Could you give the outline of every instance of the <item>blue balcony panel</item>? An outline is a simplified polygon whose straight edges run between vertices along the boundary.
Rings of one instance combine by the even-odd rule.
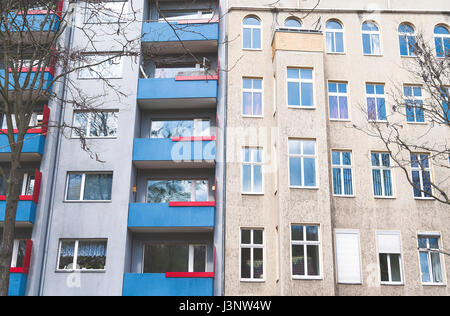
[[[150,203],[132,203],[129,208],[128,227],[134,231],[161,231],[174,228],[178,230],[188,231],[210,231],[214,229],[215,207],[171,207],[165,203],[160,204]]]
[[[135,139],[133,153],[133,163],[139,168],[211,168],[215,166],[216,150],[216,141],[183,141],[177,142],[170,139],[156,139],[144,138],[142,139]]]
[[[43,155],[44,151],[45,141],[45,137],[41,134],[26,134],[24,138],[21,159],[23,161],[40,161]],[[8,136],[3,134],[0,137],[0,161],[7,161],[10,159],[11,151],[9,144]],[[15,135],[15,140],[17,140],[17,135]]]
[[[22,14],[10,13],[9,18],[11,19],[11,23],[8,23],[9,31],[12,33],[16,32],[24,34],[24,32],[57,32],[60,22],[60,17],[56,14],[47,14],[47,11],[36,11],[35,13],[31,12],[24,15]],[[3,33],[6,30],[3,24],[0,29]]]
[[[182,80],[178,81],[173,78],[151,78],[147,79],[139,79],[138,93],[137,98],[142,109],[171,109],[180,108],[184,109],[189,108],[215,108],[217,104],[218,85],[217,80]]]
[[[175,22],[168,23],[166,22],[143,22],[142,43],[144,52],[148,50],[156,51],[161,54],[170,54],[190,52],[196,53],[200,52],[207,53],[212,53],[217,52],[219,36],[219,23],[215,22],[211,23],[198,23],[182,24]]]
[[[25,296],[26,287],[27,281],[27,274],[21,273],[10,273],[10,277],[8,293],[9,296]]]
[[[123,292],[123,296],[213,296],[213,278],[167,278],[165,274],[125,274],[124,277]]]
[[[50,68],[46,68],[44,72],[40,71],[32,71],[30,74],[28,83],[26,86],[25,83],[29,72],[24,69],[23,70],[18,77],[18,82],[15,81],[13,74],[9,71],[9,91],[14,91],[18,85],[21,89],[31,90],[37,90],[40,86],[42,81],[42,88],[41,86],[40,91],[43,95],[45,91],[50,92],[52,88],[51,84],[53,80],[52,70]],[[5,86],[5,69],[0,69],[0,83]],[[37,75],[36,83],[34,81]],[[33,81],[34,85],[32,87]]]
[[[33,225],[35,220],[36,210],[36,203],[32,201],[19,201],[16,213],[16,227],[27,227]],[[6,201],[0,201],[0,224],[5,221]]]

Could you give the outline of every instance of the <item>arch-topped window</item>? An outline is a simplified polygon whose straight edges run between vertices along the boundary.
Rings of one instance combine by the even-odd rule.
[[[378,27],[375,23],[371,21],[363,22],[362,29],[363,51],[364,55],[381,55],[380,32]]]
[[[413,26],[407,23],[403,23],[399,25],[398,31],[400,50],[400,55],[403,56],[415,56],[415,51],[416,39],[415,30]]]
[[[344,33],[343,31],[343,27],[341,23],[335,20],[331,20],[326,23],[326,40],[327,52],[330,53],[344,53],[344,41],[343,37]]]
[[[436,56],[439,57],[450,57],[450,32],[449,28],[443,25],[437,25],[434,29],[434,33],[436,52]]]
[[[285,28],[296,29],[301,29],[302,25],[302,24],[297,18],[291,17],[287,19],[286,20],[284,26]]]
[[[243,21],[243,49],[261,49],[261,21],[257,18],[253,16],[248,16]]]

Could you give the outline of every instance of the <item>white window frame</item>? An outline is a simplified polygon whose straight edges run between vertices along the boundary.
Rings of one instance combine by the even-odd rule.
[[[116,139],[118,136],[118,131],[119,123],[118,125],[119,115],[119,111],[117,110],[102,110],[100,111],[92,112],[86,111],[74,111],[73,114],[73,121],[72,126],[77,126],[76,123],[76,119],[78,114],[86,114],[86,127],[85,125],[86,131],[86,135],[82,137],[84,138],[88,139]],[[116,131],[115,135],[111,136],[90,136],[91,126],[91,122],[95,117],[96,113],[117,113]],[[71,138],[74,139],[80,139],[81,137],[77,135],[74,129],[72,129]],[[81,128],[79,126],[80,130],[84,126],[81,126]]]
[[[416,57],[416,55],[411,49],[411,47],[409,37],[414,37],[416,41],[417,39],[416,28],[411,24],[403,22],[398,26],[405,25],[409,26],[413,29],[413,33],[403,32],[398,31],[398,36],[404,37],[406,42],[408,55],[402,55],[401,52],[400,37],[399,40],[400,56],[408,58],[409,57]]]
[[[348,82],[340,81],[328,81],[327,83],[328,101],[328,105],[329,109],[328,114],[330,122],[331,121],[338,121],[342,122],[347,121],[351,121],[351,115],[349,97],[349,86]],[[347,106],[348,116],[346,119],[340,118],[331,118],[331,115],[330,111],[331,107],[330,100],[329,96],[333,96],[337,97],[339,114],[340,114],[340,110],[341,106],[339,99],[339,97],[345,97],[347,100]],[[337,84],[337,92],[330,92],[329,89],[329,84]],[[339,93],[339,89],[338,85],[340,84],[345,84],[347,92],[346,93],[340,92]]]
[[[437,56],[437,47],[435,47],[435,54],[437,58],[446,58],[445,53],[445,39],[450,39],[450,33],[449,34],[436,34],[433,29],[433,35],[435,40],[438,39],[439,39],[444,50],[444,56],[442,57]],[[449,32],[450,32],[450,30],[448,26],[447,25],[439,24],[434,27],[435,28],[439,26],[446,28]]]
[[[401,233],[397,231],[377,231],[376,234],[377,239],[378,259],[377,257],[379,270],[380,284],[383,285],[404,285],[404,279],[402,247],[401,237]],[[387,235],[398,236],[400,252],[398,253],[390,253],[380,252],[379,248],[378,239],[378,235]],[[401,280],[398,282],[392,282],[391,261],[391,255],[399,255],[399,260],[400,276]],[[381,264],[380,257],[381,253],[387,255],[388,275],[389,281],[381,281]]]
[[[243,50],[256,51],[262,51],[263,41],[263,32],[262,23],[261,19],[255,16],[251,15],[250,16],[246,16],[242,21],[242,48]],[[245,43],[244,34],[244,29],[250,29],[251,31],[251,39],[250,37],[251,42],[251,46],[253,46],[254,32],[255,28],[260,30],[260,43],[261,47],[259,48],[250,47],[252,48],[246,48],[244,47]],[[259,21],[260,25],[246,25],[245,26],[244,21],[249,18],[253,18]]]
[[[366,82],[365,87],[364,86],[366,93],[366,101],[367,117],[369,122],[383,122],[383,123],[387,122],[388,112],[388,107],[386,103],[386,85],[383,83],[374,83]],[[380,99],[384,99],[386,118],[385,120],[380,120],[379,116],[378,115],[378,104],[377,100]],[[369,117],[369,108],[368,99],[371,98],[375,99],[376,120],[371,120]],[[378,86],[383,86],[384,88],[384,93],[382,94],[377,94],[376,91],[376,87]],[[367,93],[367,86],[369,85],[373,85],[374,87],[374,93],[372,94]]]
[[[22,267],[17,267],[17,263],[19,247],[20,242],[23,241],[27,242],[27,239],[15,239],[13,243],[13,250],[12,255],[11,268],[20,268]]]
[[[334,148],[331,152],[332,154],[336,152],[340,154],[340,158],[341,164],[337,165],[333,164],[333,161],[331,161],[332,174],[333,188],[332,186],[333,192],[333,196],[338,197],[350,198],[355,197],[355,186],[353,164],[353,152],[350,150],[340,150],[336,149],[335,151]],[[351,170],[352,180],[352,190],[353,194],[349,195],[344,194],[345,190],[344,183],[344,178],[343,169],[349,169]],[[341,182],[341,192],[343,192],[343,194],[335,194],[334,191],[334,176],[333,169],[338,169],[340,170]],[[350,153],[351,163],[350,165],[342,165],[343,159],[343,153]]]
[[[243,77],[242,84],[241,109],[242,115],[243,117],[256,118],[263,118],[264,116],[264,91],[263,93],[264,88],[263,83],[264,85],[263,78],[247,77]],[[251,101],[252,109],[252,114],[244,114],[244,93],[250,93],[252,97],[252,103]],[[254,112],[254,94],[256,93],[260,93],[261,95],[261,115],[259,115],[253,114]],[[244,80],[251,80],[252,84],[252,88],[244,88]],[[257,80],[261,82],[261,89],[255,89],[253,83],[256,79]]]
[[[96,175],[103,174],[109,174],[113,176],[113,172],[78,172],[74,171],[76,172],[67,172],[66,181],[66,185],[64,198],[64,202],[71,203],[105,203],[112,202],[112,191],[113,187],[111,185],[111,200],[84,200],[84,196],[85,182],[86,175],[92,174]],[[78,200],[68,200],[67,198],[69,181],[70,175],[82,175],[82,177],[80,189],[80,199]]]
[[[316,108],[315,83],[314,85],[315,77],[315,68],[302,67],[298,68],[299,67],[287,67],[286,77],[287,81],[286,86],[286,97],[288,108],[293,109],[300,109],[315,110]],[[298,93],[300,103],[302,103],[302,83],[310,83],[312,86],[312,100],[313,104],[310,106],[300,104],[299,106],[293,105],[289,105],[289,86],[288,88],[289,83],[299,83],[299,89]],[[291,68],[299,71],[299,79],[293,78],[288,78],[288,72]],[[312,79],[303,79],[301,76],[301,70],[311,70],[312,74]]]
[[[411,181],[412,179],[412,172],[417,171],[419,172],[420,183],[421,197],[416,197],[415,195],[413,199],[420,200],[434,200],[433,196],[427,197],[426,197],[424,192],[421,192],[424,190],[423,177],[423,171],[427,172],[428,170],[430,177],[430,182],[431,184],[433,182],[432,164],[432,160],[430,154],[426,153],[412,153],[412,154],[417,156],[419,161],[418,163],[418,167],[413,167],[412,164],[412,160],[410,165],[411,169]],[[423,155],[427,155],[428,159],[428,167],[426,168],[420,165],[420,156]],[[433,193],[433,189],[432,185],[430,184],[431,190],[431,196]],[[414,191],[413,190],[413,195],[414,195]]]
[[[28,195],[27,192],[27,188],[30,187],[31,187],[32,194],[29,195],[32,195],[34,191],[35,181],[35,174],[31,173],[25,173],[23,177],[22,187],[22,191],[21,195]]]
[[[297,141],[301,142],[301,154],[291,154],[289,151],[289,144],[288,147],[288,166],[289,170],[288,174],[289,188],[296,189],[310,189],[315,190],[319,188],[318,178],[317,173],[318,173],[317,156],[317,139],[306,139],[288,138],[288,145],[290,141]],[[302,162],[302,172],[301,176],[302,186],[295,186],[291,185],[290,170],[290,158],[300,158]],[[307,158],[313,158],[315,162],[315,180],[316,186],[305,186],[305,177],[304,166],[305,168],[304,159]],[[315,155],[309,154],[304,154],[304,141],[313,141],[315,148]]]
[[[419,85],[404,85],[404,88],[411,88],[412,90],[412,96],[408,96],[404,95],[405,100],[406,102],[410,101],[413,102],[414,106],[413,108],[415,109],[418,108],[417,103],[418,101],[422,103],[422,111],[424,111],[424,107],[423,86]],[[417,119],[416,115],[416,111],[414,110],[414,121],[408,121],[406,113],[406,120],[407,124],[427,124],[425,118],[425,112],[424,115],[424,122],[418,122]],[[414,89],[416,88],[420,88],[421,90],[421,96],[415,96],[414,93]],[[406,111],[408,104],[407,106],[407,102],[405,105],[405,111]]]
[[[263,148],[259,147],[243,147],[242,150],[241,178],[241,193],[244,195],[264,195],[264,152]],[[250,172],[251,182],[251,192],[244,191],[244,166],[250,166],[251,174]],[[258,166],[262,167],[261,168],[261,192],[255,192],[255,173],[254,169]],[[261,157],[261,162],[256,162],[255,155],[255,151],[260,151]],[[250,150],[250,161],[245,161],[245,150]]]
[[[439,247],[440,264],[442,276],[443,281],[438,283],[432,282],[434,281],[428,282],[422,282],[422,274],[420,262],[420,252],[427,252],[427,257],[430,280],[433,280],[433,270],[430,253],[433,252],[431,248],[418,248],[419,266],[419,274],[422,285],[431,286],[440,286],[446,284],[446,279],[444,263],[443,256],[441,252],[442,242],[441,233],[418,233],[417,238],[417,244],[420,237],[427,239],[427,246],[429,247],[429,238],[437,238]]]
[[[325,22],[325,33],[324,37],[325,41],[325,45],[326,53],[329,54],[336,54],[341,55],[346,54],[345,32],[345,28],[343,23],[340,21],[335,19],[331,19]],[[337,52],[336,49],[336,33],[342,33],[343,48],[343,52]],[[332,48],[336,51],[329,51],[329,49],[327,45],[327,38],[326,34],[328,33],[333,33],[334,47]],[[328,22],[335,22],[341,25],[342,29],[331,29],[327,28],[327,26]]]
[[[382,44],[382,40],[381,36],[380,27],[375,21],[364,21],[362,25],[362,27],[363,27],[365,23],[370,23],[374,25],[378,28],[378,31],[371,31],[363,30],[361,27],[362,33],[363,55],[368,56],[381,56],[383,55]],[[363,34],[369,35],[370,39],[370,49],[371,53],[369,54],[365,53],[364,50],[364,39]],[[380,46],[379,48],[380,50],[378,54],[374,53],[373,40],[373,36],[378,36]]]
[[[89,58],[92,60],[84,60],[79,62],[79,67],[84,67],[78,70],[78,80],[92,80],[105,79],[109,80],[116,79],[123,79],[123,66],[124,56],[115,56],[115,54],[100,53],[98,54],[84,54],[84,56]],[[109,62],[110,58],[114,65],[118,65],[118,74],[115,75],[108,71],[105,75],[103,72],[108,69],[105,63]],[[96,65],[91,67],[85,65]]]
[[[240,230],[239,241],[240,245],[239,252],[239,274],[241,282],[251,282],[260,283],[265,282],[266,267],[265,248],[265,230],[262,228],[249,228],[241,227]],[[254,278],[254,249],[262,249],[263,255],[263,278],[258,279]],[[250,278],[242,278],[242,249],[250,249],[250,259],[251,263],[250,268]],[[250,244],[242,244],[242,233],[245,229],[250,231]],[[262,231],[262,244],[254,244],[254,231]]]
[[[59,240],[58,251],[58,253],[56,269],[57,272],[71,272],[75,271],[80,272],[102,272],[106,271],[107,264],[107,254],[108,240],[106,239],[65,239],[63,238]],[[73,242],[75,243],[74,248],[74,255],[72,264],[74,268],[75,267],[77,266],[78,250],[80,241],[83,242],[104,242],[106,243],[105,252],[105,268],[103,269],[60,269],[59,266],[60,266],[61,252],[62,243],[65,242]]]
[[[290,231],[290,263],[291,275],[292,279],[305,280],[319,280],[323,279],[322,274],[323,274],[322,267],[322,257],[321,234],[321,228],[319,224],[291,224]],[[304,255],[305,271],[305,275],[293,275],[293,269],[292,264],[293,266],[292,258],[293,260],[292,250],[293,246],[304,246]],[[318,276],[312,276],[308,275],[308,265],[307,246],[318,246],[319,274]],[[306,227],[314,226],[318,228],[318,241],[307,241],[306,238],[307,234],[306,233]],[[303,226],[303,241],[296,240],[292,240],[292,226]]]
[[[395,192],[396,194],[395,187],[394,174],[394,170],[392,166],[392,159],[390,154],[385,152],[378,151],[374,151],[370,152],[371,177],[372,185],[372,193],[375,199],[396,199]],[[374,190],[374,185],[375,185],[373,177],[373,170],[380,170],[380,177],[381,181],[382,195],[380,196],[376,196]],[[384,185],[385,181],[384,180],[384,175],[383,171],[386,170],[391,170],[392,196],[390,196],[386,195],[386,189]],[[389,154],[389,161],[391,166],[389,167],[383,166],[381,156],[383,154]],[[379,155],[380,166],[373,166],[372,163],[372,154],[376,154]]]

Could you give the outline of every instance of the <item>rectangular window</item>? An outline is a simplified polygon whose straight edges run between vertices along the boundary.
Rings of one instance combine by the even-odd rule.
[[[60,240],[58,260],[58,270],[66,270],[70,271],[77,270],[105,270],[106,264],[106,258],[107,240],[73,240],[63,239]]]
[[[245,194],[263,194],[263,175],[262,171],[263,163],[263,159],[262,154],[263,150],[259,148],[244,148],[243,151],[242,177],[242,192]]]
[[[430,158],[428,154],[411,154],[411,163],[412,177],[414,197],[417,198],[432,198],[432,176],[431,169]]]
[[[207,272],[207,245],[183,244],[175,244],[163,243],[161,244],[148,244],[144,246],[144,256],[143,273],[156,273],[179,272]]]
[[[211,136],[211,124],[209,119],[194,119],[192,120],[152,120],[151,125],[150,138],[156,138],[160,139],[165,138],[182,137]]]
[[[406,112],[407,122],[414,123],[421,123],[425,122],[423,104],[422,88],[419,86],[404,86],[404,94],[406,106]]]
[[[319,226],[315,225],[291,225],[292,267],[292,274],[294,277],[307,278],[319,278],[321,274],[320,261],[320,247]]]
[[[387,117],[386,111],[385,96],[385,88],[384,84],[366,84],[367,107],[368,115],[368,119],[371,121],[386,121]]]
[[[443,88],[442,93],[441,91],[442,97],[442,103],[443,115],[443,119],[444,123],[450,125],[450,88]]]
[[[347,83],[329,82],[328,85],[329,103],[330,119],[335,120],[348,120],[349,118],[348,104]]]
[[[402,284],[403,280],[401,248],[401,237],[399,232],[377,232],[377,241],[379,258],[380,270],[380,279],[382,284]]]
[[[313,69],[297,68],[288,68],[287,71],[288,98],[288,106],[293,107],[307,107],[311,108],[314,107],[313,77]]]
[[[29,196],[33,195],[35,180],[35,174],[29,173],[25,173],[23,179],[22,187],[22,191],[21,195],[28,196]]]
[[[264,244],[263,235],[264,231],[260,229],[242,229],[241,232],[241,280],[248,281],[260,281],[264,280]]]
[[[86,138],[112,138],[117,137],[118,123],[118,111],[84,112],[80,111],[78,112],[74,112],[74,117],[72,133],[72,137],[75,138],[83,137]]]
[[[332,162],[333,184],[333,194],[336,196],[353,196],[354,192],[353,191],[352,166],[352,153],[345,151],[332,151]]]
[[[127,2],[121,1],[97,1],[95,2],[91,1],[86,3],[84,21],[87,24],[97,24],[116,23],[121,22],[121,18],[125,16],[127,8]]]
[[[393,192],[392,169],[390,159],[390,155],[387,153],[372,153],[371,156],[372,168],[373,190],[375,197],[393,197]]]
[[[31,116],[30,122],[29,124],[29,128],[38,128],[42,126],[43,117],[43,113],[33,113]],[[1,129],[8,129],[6,114],[2,114],[4,115],[1,115]],[[13,129],[17,129],[16,119],[15,118],[15,114],[11,114],[11,119],[12,127]]]
[[[122,78],[122,70],[123,58],[120,56],[112,55],[100,54],[95,55],[84,55],[81,62],[79,67],[83,67],[79,71],[78,75],[78,79],[118,79]]]
[[[360,249],[359,232],[351,230],[336,230],[335,234],[336,252],[337,271],[338,283],[343,284],[362,284],[360,253]]]
[[[243,116],[255,116],[259,117],[262,116],[262,94],[263,96],[262,80],[258,79],[244,78],[243,81]]]
[[[112,185],[113,173],[70,173],[68,173],[67,180],[66,201],[111,201]]]
[[[214,14],[212,9],[203,9],[195,10],[197,9],[187,10],[175,10],[159,9],[159,22],[169,21],[190,20],[209,19],[213,19]]]
[[[441,260],[440,239],[440,235],[423,234],[418,236],[418,243],[422,281],[423,284],[442,284],[444,283],[442,267]]]
[[[27,240],[25,239],[15,239],[13,243],[13,248],[11,266],[13,268],[19,268],[23,267],[25,257]],[[2,245],[2,236],[0,236],[0,249]]]
[[[289,139],[289,179],[291,187],[308,188],[314,188],[317,186],[316,175],[316,144],[314,140],[301,140]]]
[[[208,180],[149,180],[147,190],[147,203],[158,203],[181,202],[201,202],[208,201],[209,197],[209,189]]]

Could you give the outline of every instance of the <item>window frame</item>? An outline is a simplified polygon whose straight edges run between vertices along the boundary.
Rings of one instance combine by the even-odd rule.
[[[86,172],[68,171],[66,176],[65,191],[64,198],[63,202],[68,203],[111,203],[112,201],[113,187],[114,173],[113,172],[103,171],[98,172],[92,171]],[[109,175],[109,173],[112,177],[111,190],[111,199],[109,200],[84,200],[84,195],[85,183],[86,175],[90,175],[88,174],[103,175],[101,174]],[[72,174],[78,175],[82,175],[82,177],[80,187],[80,199],[78,200],[68,200],[67,197],[69,186],[69,179]]]
[[[350,101],[349,84],[347,81],[331,80],[327,80],[328,108],[328,118],[330,121],[337,122],[348,122],[352,121],[351,114],[350,105]],[[338,105],[339,113],[340,115],[340,108],[341,110],[339,99],[339,97],[344,96],[346,97],[347,101],[347,111],[348,116],[346,119],[336,118],[331,118],[331,108],[330,97],[331,97],[333,96],[337,97],[338,101]],[[345,84],[346,86],[346,93],[339,92],[339,88],[338,85],[341,84]],[[337,86],[337,92],[330,92],[329,85],[331,84],[336,84]]]
[[[325,23],[325,34],[324,38],[325,42],[325,50],[327,54],[345,55],[346,53],[345,31],[345,27],[343,23],[339,20],[333,18],[328,20]],[[336,33],[342,33],[342,39],[343,51],[341,52],[333,51],[329,51],[327,43],[327,33],[333,33],[334,49],[335,51],[336,49]],[[338,23],[341,27],[341,29],[331,29],[327,28],[327,24],[330,22],[334,22]]]
[[[435,47],[435,54],[437,58],[446,58],[445,54],[446,50],[445,39],[449,39],[447,40],[450,41],[450,27],[445,24],[436,24],[433,30],[433,37],[435,45],[436,46],[436,40],[439,39],[443,49],[443,55],[445,56],[438,56],[438,48],[439,47]],[[442,27],[446,29],[449,33],[447,34],[439,34],[435,33],[437,27]],[[449,53],[450,55],[450,50]]]
[[[245,17],[244,18],[241,23],[242,25],[241,31],[242,33],[242,48],[243,50],[252,51],[262,51],[263,41],[263,26],[262,22],[260,18],[254,15],[249,15]],[[256,48],[253,47],[254,39],[254,30],[259,28],[260,32],[260,46],[262,47]],[[252,47],[248,48],[245,48],[245,35],[244,29],[250,29],[251,31],[251,39],[250,37]],[[249,18],[253,18],[259,21],[259,25],[245,25],[244,22]]]
[[[362,23],[361,28],[362,41],[363,53],[364,56],[373,56],[378,57],[383,56],[382,41],[381,33],[379,24],[376,22],[372,20],[367,20]],[[370,52],[372,53],[365,53],[364,48],[364,35],[369,35],[370,43]],[[373,40],[373,36],[378,36],[378,39],[380,44],[379,48],[380,50],[378,54],[375,54],[374,51]],[[363,30],[364,24],[367,24],[365,23],[370,23],[376,26],[378,30],[376,31],[371,31]]]
[[[392,167],[391,156],[389,153],[381,151],[371,151],[370,154],[370,159],[369,157],[371,167],[370,169],[371,173],[372,189],[372,194],[375,199],[396,199],[395,181],[394,172],[394,168]],[[382,192],[383,194],[380,196],[375,195],[375,184],[373,176],[373,169],[380,170],[380,177]],[[391,185],[392,195],[387,197],[386,193],[386,189],[384,185],[384,175],[383,170],[391,170]],[[372,154],[376,154],[379,155],[380,166],[373,166],[372,158]],[[389,161],[390,167],[383,166],[382,159],[383,154],[389,154]]]
[[[286,102],[289,110],[290,109],[315,110],[317,109],[316,103],[315,86],[315,68],[305,67],[287,67],[286,72]],[[289,105],[289,82],[294,83],[298,83],[299,87],[298,93],[300,105]],[[308,106],[309,105],[302,105],[302,83],[310,83],[312,87],[312,105]],[[288,73],[290,69],[299,70],[299,79],[289,78]],[[301,72],[303,70],[311,70],[312,74],[312,79],[302,79]]]
[[[443,260],[443,254],[441,253],[442,243],[442,237],[441,233],[437,232],[419,232],[417,235],[417,246],[419,238],[427,238],[427,246],[429,246],[429,238],[437,238],[439,247],[440,266],[442,275],[442,282],[423,282],[422,277],[421,261],[420,256],[420,252],[427,252],[427,258],[430,280],[434,279],[433,278],[433,270],[431,262],[431,252],[432,248],[428,248],[426,249],[418,247],[418,251],[417,251],[419,263],[419,276],[422,286],[446,286],[446,279],[445,260]]]
[[[264,184],[264,149],[261,147],[244,146],[242,147],[241,178],[241,195],[265,195]],[[250,178],[251,176],[250,182],[252,190],[253,191],[255,186],[254,183],[254,174],[255,176],[254,170],[256,166],[261,166],[261,192],[247,192],[244,189],[244,166],[249,165],[251,169]],[[254,150],[259,150],[261,157],[261,162],[254,161]],[[250,161],[248,162],[245,161],[245,150],[250,150]]]
[[[291,278],[294,280],[323,280],[322,251],[322,246],[321,239],[322,241],[321,230],[321,224],[296,224],[292,223],[290,226],[290,262]],[[304,246],[305,275],[293,275],[293,254],[292,250],[293,246]],[[307,275],[308,270],[307,259],[308,261],[307,252],[307,246],[318,246],[319,274],[316,276],[311,275]],[[292,238],[292,226],[303,226],[303,241],[294,241]],[[307,234],[306,233],[306,227],[312,227],[317,227],[318,231],[318,241],[307,241],[306,238]]]
[[[241,113],[242,117],[247,118],[264,118],[264,82],[263,78],[253,77],[242,77],[241,96]],[[254,113],[254,94],[257,93],[261,93],[261,115],[249,114],[245,114],[244,111],[244,93],[251,93],[252,99],[252,113]],[[252,84],[252,88],[251,89],[247,88],[244,88],[244,80],[251,80]],[[261,89],[255,89],[253,83],[256,79],[257,80],[261,82]]]
[[[397,29],[398,41],[399,49],[400,53],[400,57],[405,58],[416,58],[415,54],[411,49],[410,41],[410,37],[414,37],[415,42],[417,38],[416,29],[414,25],[408,22],[402,22],[401,24],[400,22],[398,29]],[[401,46],[402,48],[401,41],[401,37],[403,37],[406,42],[407,50],[407,55],[402,55],[402,51]],[[404,25],[411,27],[413,31],[412,33],[403,32],[399,30],[399,28]]]
[[[364,88],[366,100],[367,118],[368,121],[372,123],[386,123],[387,121],[388,113],[388,109],[386,97],[386,87],[385,83],[366,82]],[[385,111],[386,119],[382,120],[380,120],[378,110],[378,104],[377,100],[379,99],[383,99],[384,101],[384,109]],[[370,98],[375,100],[376,119],[374,120],[369,117],[370,113],[369,112],[369,104],[368,99]],[[370,84],[374,86],[374,94],[371,94],[367,92],[367,88]],[[378,86],[383,86],[383,94],[377,94],[376,91],[376,87]],[[382,96],[382,98],[380,97],[378,96]]]
[[[428,158],[428,167],[423,167],[418,161],[418,167],[413,167],[413,162],[411,158],[411,162],[410,164],[411,172],[411,181],[414,182],[413,173],[414,172],[419,172],[420,188],[420,192],[421,196],[420,197],[416,197],[414,193],[415,187],[413,184],[413,196],[415,200],[435,200],[432,196],[433,192],[433,188],[431,184],[433,182],[433,178],[432,159],[430,154],[428,153],[411,153],[411,156],[414,155],[421,161],[422,161],[421,156],[426,155]],[[431,192],[430,197],[425,196],[426,194],[425,192],[424,194],[423,172],[429,172],[430,176],[430,184]]]
[[[148,201],[149,194],[148,189],[148,185],[150,181],[191,181],[190,188],[191,195],[191,199],[190,202],[200,202],[202,201],[197,201],[197,192],[196,188],[197,182],[202,181],[206,181],[207,183],[207,201],[204,202],[209,202],[211,197],[210,196],[210,183],[209,179],[205,177],[206,178],[194,177],[196,178],[180,179],[182,178],[171,179],[163,178],[165,179],[159,178],[147,178],[146,185],[146,192],[145,203],[154,203]],[[180,202],[178,201],[171,201],[174,202]]]
[[[86,273],[93,273],[106,272],[108,253],[108,238],[78,238],[80,239],[72,238],[60,238],[58,242],[58,249],[56,267],[56,272],[61,273],[71,273],[75,272]],[[61,252],[62,242],[75,242],[74,249],[74,255],[72,265],[76,267],[77,263],[79,243],[82,242],[105,242],[105,269],[60,269]]]
[[[239,248],[239,276],[240,282],[255,283],[264,283],[266,276],[266,263],[265,244],[266,240],[265,235],[265,229],[256,227],[251,228],[249,227],[240,227],[239,242],[240,247]],[[263,257],[263,278],[258,279],[254,278],[254,249],[262,249]],[[250,260],[251,264],[250,269],[250,278],[242,278],[242,249],[246,249],[250,249]],[[250,231],[250,244],[242,244],[242,233],[245,229]],[[254,231],[262,231],[262,244],[254,244]]]
[[[354,157],[353,152],[352,150],[340,149],[331,149],[331,154],[332,184],[332,189],[333,195],[334,197],[343,198],[352,198],[356,197],[355,190],[355,173],[353,168],[354,164]],[[334,172],[333,174],[334,169],[340,169],[341,181],[341,192],[345,192],[343,172],[343,169],[349,169],[351,170],[352,190],[353,193],[350,195],[340,194],[335,194],[334,191]],[[348,167],[348,165],[344,165],[342,164],[343,158],[342,154],[344,153],[350,153],[351,163]],[[333,159],[332,154],[339,151],[341,164],[339,165],[334,165],[333,163]]]
[[[84,67],[77,70],[77,79],[82,81],[87,80],[114,80],[123,79],[124,75],[124,56],[117,56],[113,53],[99,53],[95,54],[91,53],[87,53],[82,55],[85,57],[93,57],[95,58],[100,56],[104,57],[102,62],[95,60],[91,62],[86,63],[86,61],[79,61],[79,67]],[[105,63],[110,60],[116,63],[120,63],[119,70],[120,74],[114,75],[102,76],[104,75],[100,72],[105,69]],[[86,64],[96,64],[92,67],[86,66]],[[89,72],[89,76],[85,76],[83,72]],[[98,73],[102,74],[99,77]],[[97,69],[101,67],[104,69]]]
[[[288,183],[290,189],[300,189],[319,190],[318,164],[318,159],[317,140],[315,139],[292,138],[288,138],[288,147],[287,145],[288,155],[287,163],[288,169]],[[302,179],[302,186],[295,186],[291,185],[290,166],[290,161],[291,157],[300,158],[302,162],[302,175],[301,173]],[[310,158],[308,159],[314,158],[315,164],[315,186],[305,186],[304,158]],[[301,141],[301,154],[290,154],[289,149],[289,141]],[[304,154],[304,149],[303,142],[306,141],[314,141],[315,153],[314,155],[308,154]]]
[[[422,85],[407,84],[403,84],[403,95],[405,102],[405,112],[406,120],[407,124],[411,124],[426,125],[427,123],[425,119],[424,104],[424,96],[423,94],[424,90]],[[422,103],[422,105],[421,109],[423,116],[424,120],[423,122],[417,121],[416,109],[420,107],[415,105],[417,101]],[[414,117],[414,121],[409,121],[408,118],[408,102],[411,101],[414,103],[413,109]],[[415,96],[414,94],[414,90],[415,88],[419,88],[421,92],[421,96]],[[405,93],[405,89],[410,87],[412,95],[410,96],[406,96]]]
[[[77,114],[84,113],[86,113],[86,134],[83,138],[88,139],[117,139],[118,137],[119,121],[119,110],[108,110],[104,109],[106,110],[90,111],[86,111],[74,110],[73,113],[72,126],[76,126],[76,122]],[[91,123],[94,117],[95,117],[94,113],[117,113],[117,123],[116,121],[117,126],[116,131],[114,136],[89,136],[91,129]],[[79,139],[83,137],[77,136],[76,133],[74,129],[72,129],[71,135],[71,139]]]
[[[381,285],[388,285],[403,286],[405,281],[404,272],[403,253],[402,248],[403,246],[401,238],[401,231],[376,231],[377,255],[378,266],[380,282]],[[400,254],[390,253],[381,253],[378,241],[378,235],[393,235],[398,236],[399,242]],[[400,275],[401,281],[397,282],[392,281],[391,260],[391,255],[399,255],[399,261]],[[381,281],[381,266],[380,255],[387,255],[388,273],[389,281]]]

